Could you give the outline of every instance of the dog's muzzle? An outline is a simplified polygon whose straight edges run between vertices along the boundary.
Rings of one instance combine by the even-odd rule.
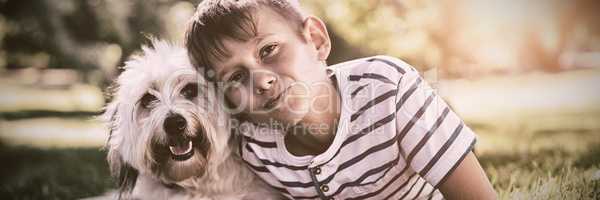
[[[164,131],[167,135],[169,149],[172,157],[175,160],[179,160],[181,161],[186,160],[192,157],[194,153],[193,148],[193,143],[190,136],[186,135],[185,132],[187,125],[186,119],[179,114],[171,113],[165,120],[163,126]]]

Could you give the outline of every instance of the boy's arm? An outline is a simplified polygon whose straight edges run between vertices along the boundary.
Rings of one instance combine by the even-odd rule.
[[[452,173],[448,177],[444,182],[440,183],[439,188],[445,199],[451,200],[456,199],[475,199],[479,200],[492,199],[498,199],[495,192],[485,173],[474,154],[470,152]]]
[[[415,69],[398,59],[390,57],[380,57],[387,64],[401,69],[401,78],[389,78],[393,80],[398,80],[398,92],[396,98],[396,120],[398,131],[398,141],[402,154],[411,168],[418,173],[433,186],[440,190],[446,199],[495,199],[495,193],[481,166],[471,151],[476,140],[474,132],[467,126],[457,114],[453,112],[443,99],[435,93],[434,89],[426,83]],[[391,71],[383,74],[396,74]],[[386,70],[391,67],[381,68]]]

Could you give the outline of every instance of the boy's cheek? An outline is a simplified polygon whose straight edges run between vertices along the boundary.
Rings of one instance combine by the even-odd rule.
[[[235,91],[232,91],[230,90],[226,92],[226,97],[229,102],[234,106],[238,107],[240,104],[240,97],[239,92]]]
[[[230,103],[231,102],[235,106],[243,110],[249,110],[254,109],[255,100],[253,96],[249,94],[246,90],[243,90],[239,88],[235,89],[233,89],[226,92],[226,97]]]

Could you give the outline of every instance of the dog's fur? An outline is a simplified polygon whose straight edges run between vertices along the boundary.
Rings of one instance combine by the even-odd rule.
[[[237,154],[238,150],[238,138],[230,131],[229,116],[218,101],[217,89],[194,70],[189,60],[185,49],[167,42],[152,39],[153,48],[146,46],[142,47],[142,54],[134,57],[125,63],[124,72],[117,78],[112,101],[108,105],[102,117],[110,126],[110,133],[106,147],[108,151],[107,159],[112,173],[116,179],[119,187],[119,198],[156,199],[276,199],[280,197],[246,167]],[[185,160],[176,157],[170,148],[175,145],[186,146],[191,140],[193,155],[188,154]],[[185,125],[175,129],[166,124],[173,115],[185,120]]]

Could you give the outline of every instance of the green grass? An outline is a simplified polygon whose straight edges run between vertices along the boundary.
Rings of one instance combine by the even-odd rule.
[[[498,194],[501,199],[600,199],[600,132],[567,132],[546,132],[529,135],[524,134],[496,136],[492,135],[479,135],[482,139],[493,140],[504,145],[496,145],[497,149],[488,149],[495,144],[488,143],[487,149],[478,156],[480,161]],[[501,136],[504,140],[494,139]],[[538,135],[545,134],[544,138]]]
[[[492,155],[480,156],[481,162],[497,192],[502,199],[596,199],[600,198],[600,177],[594,178],[595,174],[600,173],[600,162],[598,159],[600,148],[596,147],[595,152],[587,153],[576,155],[559,150],[548,150],[539,152],[534,154],[508,155]]]
[[[600,140],[587,139],[579,133],[564,132],[553,136],[565,139],[570,137],[571,142],[566,143],[570,145],[577,143],[582,146],[576,150],[558,145],[525,150],[517,148],[511,150],[500,149],[496,152],[488,151],[478,156],[501,200],[503,199],[600,199]],[[74,149],[48,149],[44,150],[26,147],[13,147],[2,145],[0,149],[0,159],[4,161],[0,173],[1,180],[0,187],[0,199],[72,199],[100,195],[114,187],[109,176],[108,168],[104,158],[105,153],[96,148]],[[544,142],[533,137],[519,138],[515,136],[506,136],[505,138],[513,139],[513,145],[524,143],[535,145],[537,141]],[[481,139],[486,139],[490,135],[480,135]],[[600,133],[585,133],[594,136]],[[561,143],[555,140],[555,144]]]
[[[26,147],[11,147],[4,145],[0,145],[0,160],[2,160],[0,167],[0,199],[73,199],[99,195],[106,191],[113,186],[110,178],[107,164],[105,160],[105,153],[96,148],[80,149],[48,149],[44,150]]]

